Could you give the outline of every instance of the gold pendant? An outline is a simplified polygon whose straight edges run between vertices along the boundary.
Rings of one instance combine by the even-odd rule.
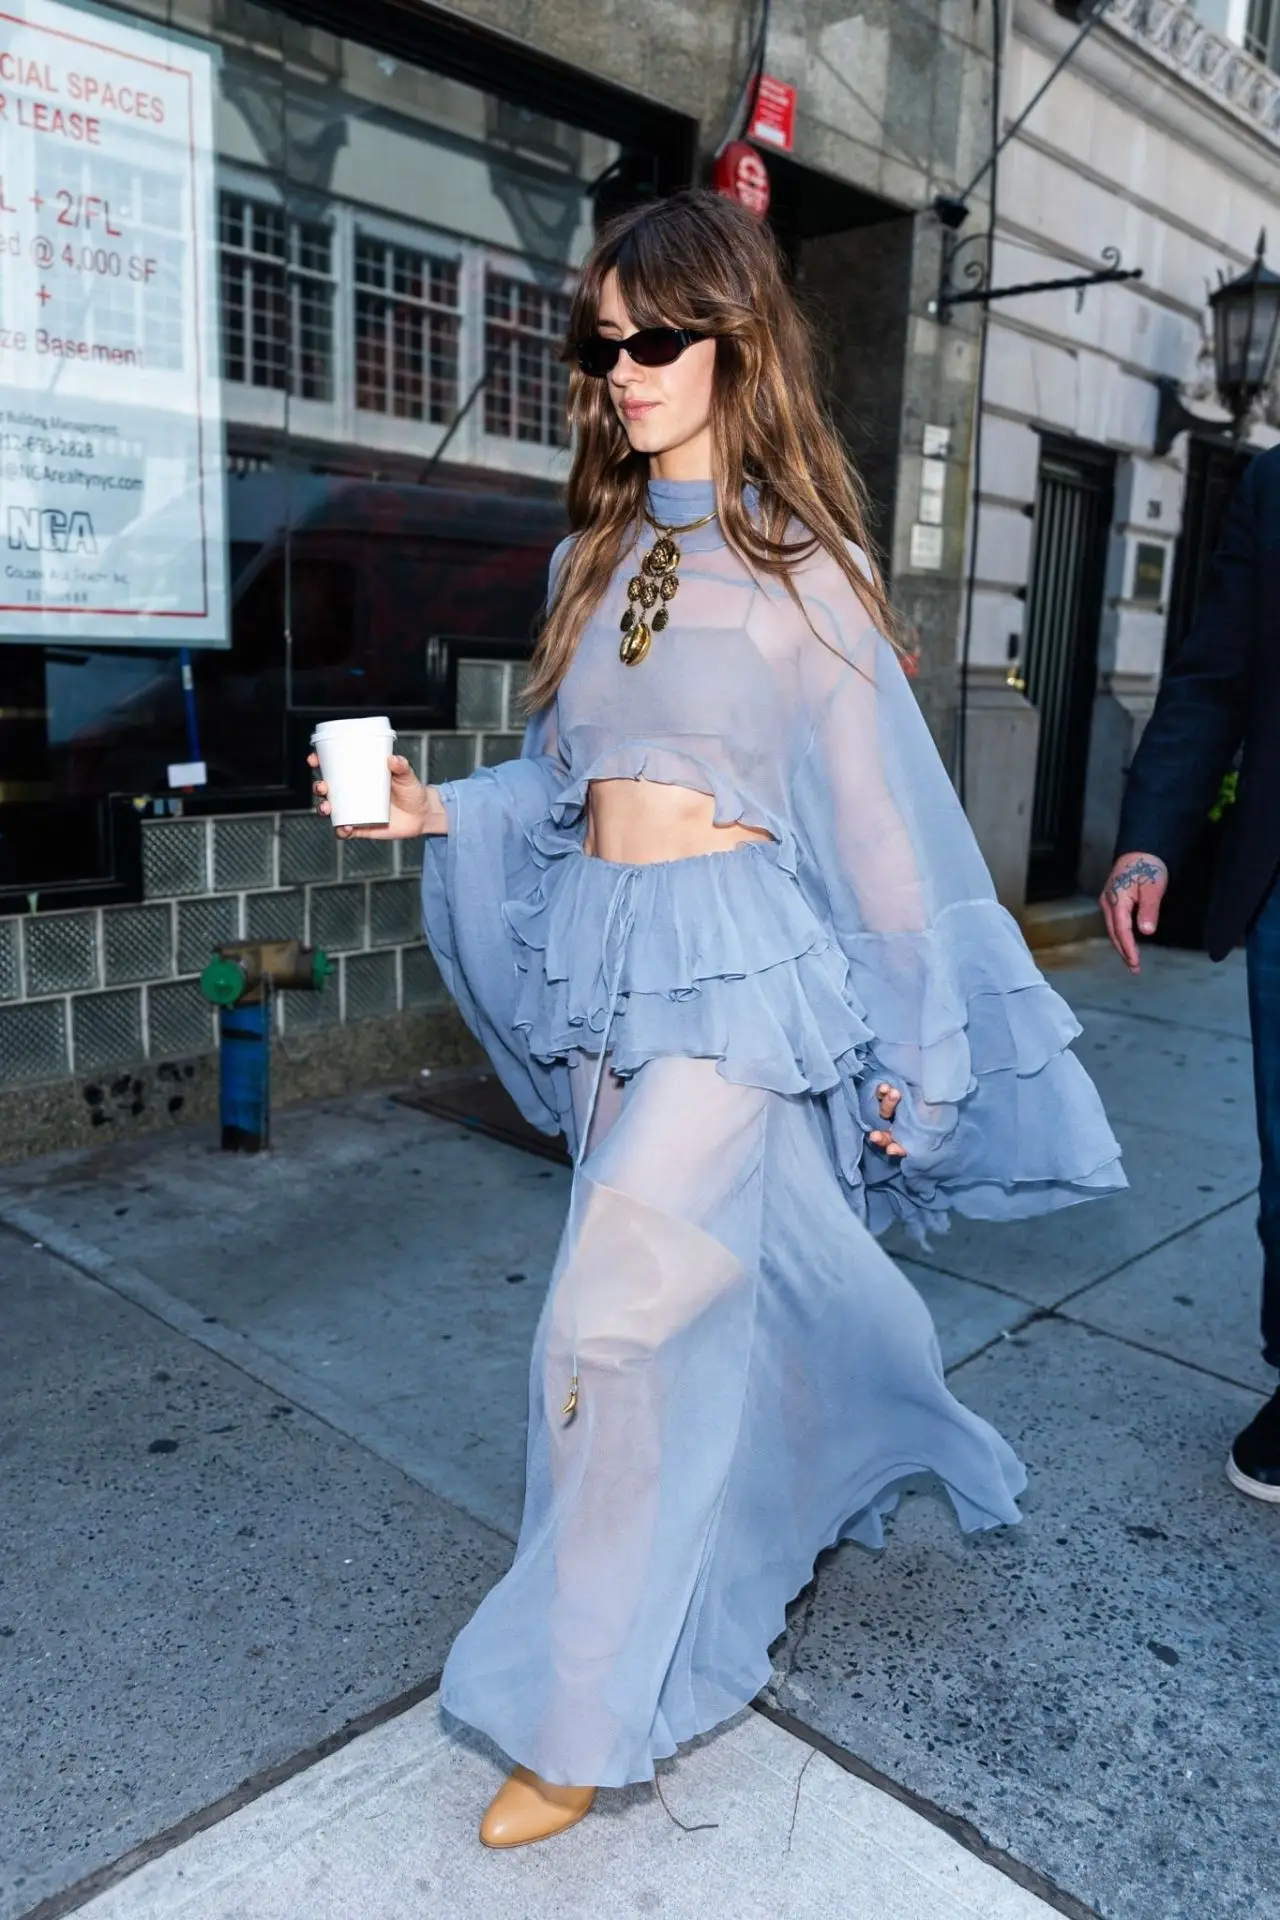
[[[579,1388],[578,1377],[576,1372],[572,1377],[568,1394],[561,1408],[561,1415],[566,1419],[571,1418],[577,1410],[579,1395]]]
[[[626,631],[619,648],[620,659],[625,665],[634,666],[643,661],[649,651],[651,642],[651,631],[647,623],[641,620]]]
[[[695,531],[717,517],[714,512],[686,527],[672,530],[661,529],[650,519],[658,538],[640,564],[640,570],[627,584],[627,604],[620,621],[622,637],[618,656],[628,667],[640,664],[649,654],[653,634],[662,632],[669,624],[669,605],[678,591],[677,570],[681,562],[681,551],[670,533]]]

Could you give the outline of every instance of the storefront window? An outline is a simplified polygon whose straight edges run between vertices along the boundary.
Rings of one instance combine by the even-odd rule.
[[[0,551],[7,566],[0,616],[0,888],[37,890],[110,877],[112,800],[228,808],[305,790],[301,746],[317,714],[389,710],[406,726],[449,728],[453,663],[470,648],[515,653],[527,646],[561,519],[557,488],[567,472],[566,370],[560,358],[576,270],[593,233],[592,187],[615,167],[619,146],[581,127],[244,0],[142,0],[108,14],[70,0],[31,0],[0,32],[24,104],[0,129]]]

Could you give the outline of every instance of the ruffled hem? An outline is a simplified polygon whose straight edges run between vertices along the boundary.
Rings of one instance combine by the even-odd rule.
[[[925,932],[852,933],[840,943],[850,960],[852,984],[875,1034],[880,1063],[915,1086],[928,1103],[955,1104],[972,1091],[976,1076],[1008,1069],[1025,1078],[1036,1074],[1083,1030],[1068,1006],[1043,978],[1013,917],[992,898],[957,902],[943,909]]]
[[[1081,1029],[1067,1005],[1040,975],[1013,919],[992,900],[952,905],[925,933],[853,934],[839,943],[780,860],[777,844],[753,842],[729,851],[633,867],[585,856],[575,841],[573,854],[551,862],[528,897],[507,899],[502,914],[513,943],[516,983],[513,1024],[533,1060],[547,1065],[608,1047],[613,1068],[624,1079],[652,1059],[675,1056],[713,1058],[727,1080],[821,1099],[829,1117],[834,1158],[851,1204],[875,1233],[902,1222],[922,1244],[956,1212],[976,1218],[1013,1219],[1053,1210],[1127,1185],[1097,1092],[1069,1047]],[[868,1145],[867,1134],[882,1125],[874,1088],[883,1077],[904,1090],[892,1128],[908,1157],[891,1161]]]
[[[713,802],[713,823],[720,827],[740,824],[770,832],[776,845],[775,864],[785,873],[796,874],[795,836],[786,819],[752,803],[736,784],[726,780],[721,769],[696,754],[640,738],[619,739],[588,761],[576,777],[556,793],[543,820],[530,829],[530,843],[544,860],[551,861],[581,849],[584,815],[591,783],[609,779],[631,779],[684,788],[707,795]]]
[[[507,901],[503,915],[515,942],[519,980],[514,1021],[534,1058],[548,1062],[608,1044],[614,1070],[624,1078],[655,1057],[715,1057],[725,1078],[787,1094],[822,1093],[856,1077],[873,1037],[848,991],[849,964],[775,860],[775,848],[751,843],[728,851],[631,868],[581,855],[558,864],[528,901]]]

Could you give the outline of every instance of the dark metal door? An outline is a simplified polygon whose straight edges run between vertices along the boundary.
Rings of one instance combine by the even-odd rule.
[[[1027,891],[1030,899],[1058,898],[1076,891],[1107,544],[1113,501],[1114,457],[1101,450],[1044,437],[1038,479],[1024,653],[1027,696],[1041,715]]]

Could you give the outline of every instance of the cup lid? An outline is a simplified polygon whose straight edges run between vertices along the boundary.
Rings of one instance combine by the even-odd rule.
[[[387,716],[359,716],[354,718],[328,720],[317,723],[312,735],[312,742],[332,737],[339,732],[378,733],[397,738]]]

